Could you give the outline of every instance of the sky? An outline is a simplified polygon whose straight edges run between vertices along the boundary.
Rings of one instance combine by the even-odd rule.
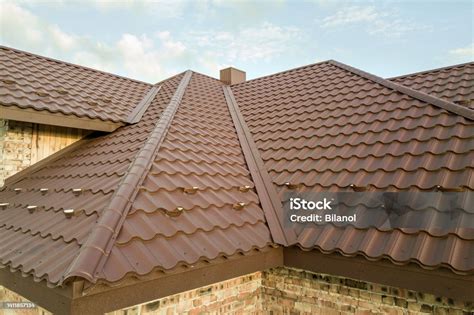
[[[137,0],[56,0],[18,1],[0,0],[0,44],[11,47],[148,82],[155,83],[188,69],[218,78],[220,69],[230,66],[245,70],[249,79],[329,59],[333,59],[383,77],[388,77],[456,64],[474,60],[474,1],[425,1],[406,1],[278,0],[201,0]]]

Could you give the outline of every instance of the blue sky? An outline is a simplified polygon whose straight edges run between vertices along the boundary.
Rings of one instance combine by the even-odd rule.
[[[387,77],[474,60],[474,1],[362,1],[316,0],[234,1],[216,0],[132,1],[128,0],[114,1],[95,0],[77,1],[64,0],[38,1],[10,1],[0,0],[0,44],[154,83],[189,68],[216,77],[219,69],[232,65],[247,72],[249,79],[328,59],[334,59],[375,74]]]

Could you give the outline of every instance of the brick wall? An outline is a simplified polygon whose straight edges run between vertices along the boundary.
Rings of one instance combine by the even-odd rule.
[[[161,299],[154,302],[111,313],[109,315],[156,314],[173,314],[177,313],[196,314],[221,314],[225,313],[244,314],[251,312],[255,314],[358,314],[362,315],[371,314],[405,314],[409,315],[424,314],[471,314],[473,310],[472,305],[449,299],[419,292],[340,277],[313,273],[300,270],[285,268],[278,268],[256,273]]]
[[[31,161],[31,148],[33,124],[31,123],[17,122],[5,120],[0,120],[0,186],[2,186],[4,179],[29,166]]]
[[[118,315],[219,314],[315,314],[327,315],[336,314],[341,315],[352,314],[367,315],[372,314],[409,315],[432,314],[454,314],[464,315],[471,314],[474,310],[473,305],[455,300],[414,291],[340,277],[286,268],[277,268],[255,273],[163,298],[155,301],[110,313],[107,315]],[[12,292],[0,287],[0,301],[26,301]],[[51,314],[39,308],[35,310],[25,310],[20,313],[11,312],[6,314],[43,315]]]

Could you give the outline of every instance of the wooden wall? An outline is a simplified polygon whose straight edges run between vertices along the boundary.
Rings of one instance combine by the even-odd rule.
[[[73,143],[90,133],[90,131],[86,130],[46,125],[34,124],[33,123],[31,145],[31,164],[33,164],[48,156]]]
[[[0,186],[3,185],[4,179],[18,172],[31,165],[71,144],[87,135],[91,131],[71,128],[61,127],[0,119]]]

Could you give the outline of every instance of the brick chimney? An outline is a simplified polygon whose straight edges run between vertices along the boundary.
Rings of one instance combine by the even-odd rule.
[[[246,74],[245,72],[232,67],[231,67],[221,70],[220,71],[220,81],[228,85],[231,85],[241,83],[246,81]]]

